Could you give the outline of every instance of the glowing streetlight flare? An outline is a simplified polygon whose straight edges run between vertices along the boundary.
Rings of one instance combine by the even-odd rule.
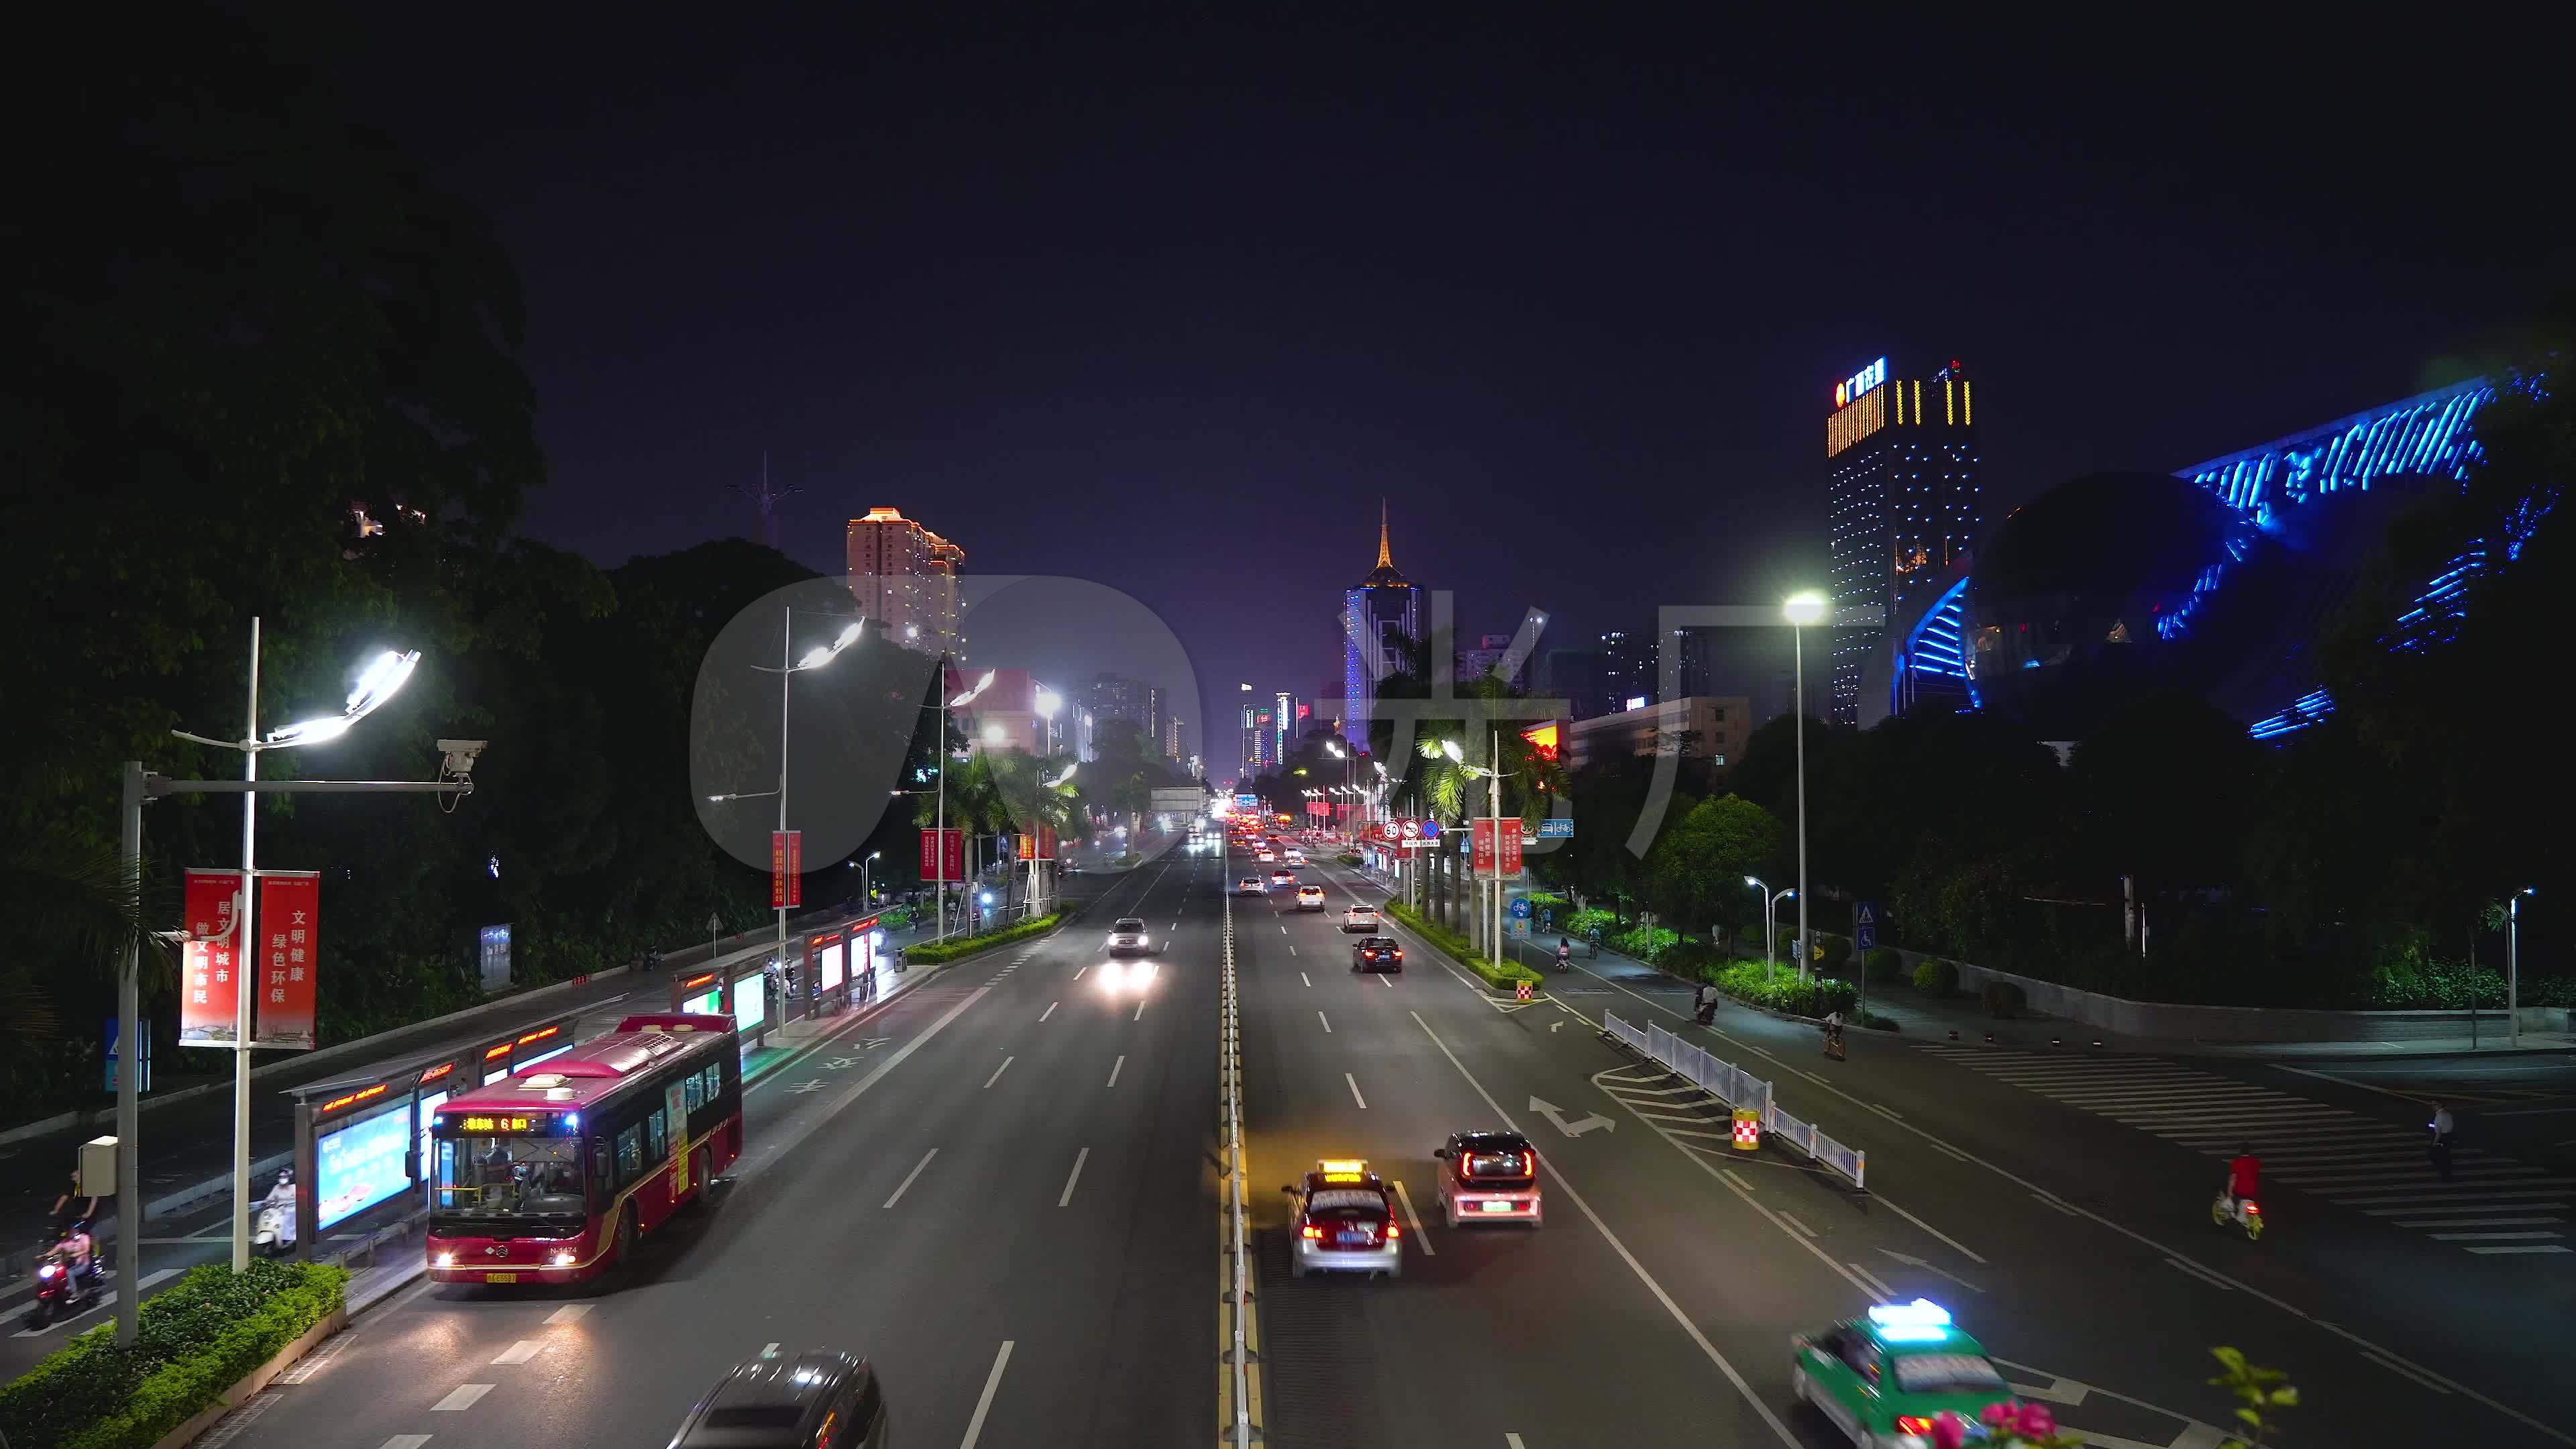
[[[269,733],[265,742],[269,747],[315,744],[338,738],[396,693],[412,674],[421,656],[417,650],[407,652],[385,651],[367,665],[351,689],[342,714],[298,722]]]
[[[1823,622],[1827,614],[1828,602],[1823,594],[1810,590],[1792,595],[1784,601],[1783,609],[1786,620],[1794,625],[1807,626]]]

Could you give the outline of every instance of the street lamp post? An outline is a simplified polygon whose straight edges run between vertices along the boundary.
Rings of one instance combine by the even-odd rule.
[[[945,779],[947,766],[952,757],[946,743],[947,711],[965,707],[993,684],[998,671],[987,669],[972,689],[959,693],[941,709],[938,733],[940,757],[936,832],[938,840],[937,855],[939,877],[936,890],[939,931],[936,941],[944,941],[948,933],[948,914],[945,908],[948,871],[945,847]]]
[[[1797,894],[1794,888],[1783,889],[1775,894],[1759,878],[1747,875],[1744,879],[1747,885],[1762,893],[1765,900],[1764,927],[1766,982],[1771,979],[1776,945],[1776,906],[1781,899]]]
[[[1796,746],[1797,882],[1795,892],[1798,900],[1797,965],[1801,982],[1807,979],[1812,948],[1809,943],[1807,823],[1805,808],[1803,673],[1803,628],[1824,620],[1828,603],[1821,593],[1808,591],[1793,595],[1784,603],[1784,614],[1793,629],[1793,705]]]
[[[863,873],[862,908],[872,907],[874,903],[872,883],[873,864],[882,854],[881,849],[871,852],[861,863]]]
[[[2519,1048],[2518,973],[2518,906],[2521,898],[2535,894],[2535,888],[2524,888],[2515,892],[2508,900],[2508,1016],[2509,1045]]]
[[[788,763],[790,682],[795,674],[822,668],[863,636],[863,620],[852,620],[831,644],[812,648],[800,659],[792,653],[792,606],[782,606],[782,664],[775,672],[781,677],[781,722],[778,784],[775,792],[778,802],[776,831],[783,837],[788,830]],[[788,968],[787,891],[782,887],[776,913],[776,965],[782,973]],[[726,1007],[731,1008],[729,984],[723,991]],[[764,666],[752,666],[763,672],[771,672]],[[757,798],[746,794],[727,798]]]
[[[265,750],[323,743],[338,738],[400,688],[416,667],[420,653],[384,651],[362,671],[338,715],[313,718],[258,736],[258,702],[261,620],[251,619],[246,718],[242,739],[220,740],[174,729],[172,735],[195,743],[237,750],[243,755],[242,888],[235,914],[233,1123],[234,1127],[232,1266],[235,1272],[247,1271],[250,1261],[250,1064],[255,979],[257,874],[255,862],[256,806],[260,789],[258,760]],[[136,1027],[120,1020],[120,1110],[128,1082],[139,1077],[140,1045],[131,1033]],[[131,1340],[125,1326],[136,1292],[120,1267],[120,1340]],[[120,1230],[130,1249],[139,1249],[140,1210],[120,1216]],[[141,1182],[121,1177],[117,1189],[129,1206],[141,1203]],[[131,1139],[131,1126],[120,1119],[120,1139]],[[119,1257],[130,1265],[140,1251],[127,1251]],[[139,803],[134,824],[139,832]]]

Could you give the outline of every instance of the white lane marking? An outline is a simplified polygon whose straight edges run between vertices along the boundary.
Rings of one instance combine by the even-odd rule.
[[[901,1182],[895,1191],[881,1206],[886,1209],[892,1209],[900,1199],[936,1155],[938,1148],[934,1147],[928,1150]]]
[[[1105,1086],[1114,1087],[1123,1068],[1125,1055],[1121,1054],[1117,1057]]]
[[[591,1305],[583,1304],[568,1304],[559,1308],[544,1320],[547,1325],[554,1326],[567,1325],[577,1321],[591,1311]]]
[[[432,1436],[427,1434],[400,1434],[392,1436],[382,1444],[381,1449],[420,1449],[429,1442]]]
[[[2564,1234],[2554,1231],[2524,1231],[2519,1232],[2434,1233],[2430,1235],[2437,1241],[2514,1241],[2553,1240],[2562,1239]]]
[[[2169,1265],[2222,1291],[2234,1291],[2234,1285],[2210,1272],[2177,1257],[2169,1256],[2164,1259]]]
[[[2457,1218],[2426,1220],[2401,1220],[2391,1225],[2403,1228],[2415,1229],[2553,1225],[2563,1224],[2568,1220],[2557,1216],[2530,1216],[2483,1219],[2475,1218]]]
[[[1297,953],[1295,946],[1292,944],[1289,949],[1293,958]]]
[[[494,1384],[463,1384],[432,1406],[433,1411],[461,1411],[469,1408],[494,1388]]]
[[[1089,969],[1087,963],[1085,966],[1078,968],[1073,979],[1078,982],[1084,973]]]
[[[1730,1382],[1749,1407],[1770,1427],[1783,1445],[1796,1446],[1798,1442],[1785,1423],[1729,1360],[1712,1343],[1616,1235],[1569,1180],[1552,1155],[1542,1162],[1549,1174],[1674,1321]],[[1416,1012],[1408,1012],[1504,1126],[1516,1132],[1521,1130],[1491,1095]]]
[[[1087,1146],[1080,1149],[1059,1199],[1059,1208],[1068,1206],[1087,1159],[1088,1151]]]
[[[1052,1001],[1047,1009],[1041,1014],[1040,1021],[1042,1023],[1050,1017],[1052,1012],[1060,1005],[1060,1001]]]
[[[2567,1210],[2570,1203],[2557,1201],[2509,1201],[2486,1204],[2455,1202],[2419,1203],[2410,1206],[2365,1208],[2360,1210],[2367,1215],[2393,1217],[2432,1211],[2480,1212],[2555,1210]]]
[[[1005,1060],[987,1080],[983,1085],[984,1089],[989,1089],[1015,1060],[1015,1056],[1007,1056]]]
[[[782,1345],[778,1342],[773,1341],[764,1345],[761,1356],[766,1357],[774,1355]]]
[[[2471,1246],[2465,1250],[2471,1253],[2481,1255],[2558,1254],[2567,1254],[2572,1250],[2562,1245],[2545,1245],[2493,1246]]]
[[[1311,981],[1303,971],[1300,972],[1301,981],[1306,987],[1311,988]]]
[[[2435,1381],[2391,1358],[2374,1351],[2364,1350],[2360,1356],[2420,1386],[2447,1396],[2452,1391],[2440,1382]]]
[[[1381,984],[1389,989],[1394,989],[1395,984],[1390,974],[1378,972],[1377,977]]]
[[[1507,1449],[1526,1449],[1520,1435],[1516,1433],[1507,1432],[1505,1436]]]
[[[1403,1181],[1399,1179],[1392,1182],[1407,1217],[1411,1221],[1418,1245],[1426,1255],[1436,1255],[1436,1250],[1431,1244],[1420,1217],[1410,1199]]]
[[[1131,1020],[1140,1020],[1147,1003],[1147,998],[1140,997],[1136,1010]]]
[[[738,1181],[750,1177],[778,1160],[793,1160],[796,1147],[863,1095],[938,1033],[984,997],[992,988],[980,987],[973,990],[829,1104],[824,1109],[799,1123],[793,1131],[766,1146],[759,1164],[738,1160],[735,1175]]]
[[[973,1449],[977,1443],[1014,1345],[1014,1341],[1006,1340],[1001,1343],[999,1351],[986,1380],[961,1444],[961,1449]]]
[[[1319,1009],[1316,1013],[1324,1031],[1328,1034],[1332,1032],[1329,1023],[1324,1012]]]
[[[1283,935],[1287,934],[1287,927],[1283,924],[1278,927]]]
[[[1809,1237],[1817,1236],[1815,1232],[1789,1213],[1783,1211],[1778,1214],[1782,1219],[1799,1232]]]
[[[1903,1121],[1902,1115],[1876,1103],[1870,1103],[1869,1109],[1892,1120]]]
[[[526,1363],[538,1355],[544,1346],[535,1340],[519,1340],[489,1361],[495,1366],[513,1366]]]
[[[1346,1072],[1345,1076],[1352,1095],[1360,1108],[1365,1110],[1367,1105],[1356,1083],[1355,1078],[1351,1073]]]
[[[1873,1274],[1861,1263],[1856,1261],[1846,1264],[1852,1271],[1876,1289],[1880,1297],[1885,1300],[1894,1300],[1897,1296],[1894,1290]]]

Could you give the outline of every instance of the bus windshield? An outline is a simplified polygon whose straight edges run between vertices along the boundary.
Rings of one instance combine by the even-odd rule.
[[[440,1211],[481,1217],[581,1216],[586,1210],[579,1138],[482,1136],[436,1139],[432,1179]]]

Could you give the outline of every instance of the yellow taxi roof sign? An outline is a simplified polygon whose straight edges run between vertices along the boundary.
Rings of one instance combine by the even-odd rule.
[[[1345,1174],[1354,1176],[1364,1174],[1367,1170],[1366,1160],[1352,1159],[1322,1159],[1318,1161],[1317,1170],[1321,1173],[1339,1175]]]

